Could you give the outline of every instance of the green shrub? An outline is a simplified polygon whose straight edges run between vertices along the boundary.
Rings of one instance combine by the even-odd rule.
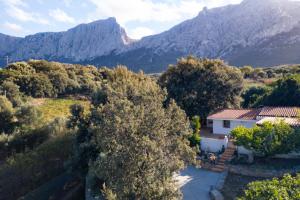
[[[256,181],[249,184],[248,185],[242,197],[238,198],[238,200],[299,200],[300,198],[300,176],[299,174],[295,177],[290,176],[292,175],[286,175],[281,179],[275,178],[271,180],[261,181]]]
[[[1,198],[6,199],[16,199],[30,191],[36,188],[47,181],[64,172],[65,168],[64,169],[65,162],[71,158],[73,150],[73,143],[74,139],[73,135],[64,135],[51,139],[44,143],[34,150],[29,151],[24,153],[20,153],[16,154],[8,159],[0,168],[0,183],[1,187],[0,194]]]
[[[277,154],[283,154],[291,152],[299,149],[299,145],[300,137],[299,130],[295,130],[287,124],[282,121],[278,121],[280,122],[273,124],[269,122],[264,123],[262,126],[256,126],[253,128],[247,128],[240,126],[231,131],[231,135],[236,139],[235,144],[239,146],[243,146],[253,151],[262,156],[271,156]]]

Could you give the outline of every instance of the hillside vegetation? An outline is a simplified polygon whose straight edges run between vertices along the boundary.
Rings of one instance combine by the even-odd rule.
[[[271,74],[270,69],[255,69],[247,67],[241,69],[229,66],[221,60],[200,59],[190,56],[181,59],[160,76],[149,76],[141,72],[135,73],[122,66],[110,69],[35,60],[13,63],[0,71],[0,181],[1,187],[0,196],[6,199],[17,199],[46,182],[63,173],[71,171],[80,175],[83,183],[88,172],[93,174],[93,188],[97,188],[95,193],[108,199],[161,199],[165,200],[181,198],[181,194],[171,176],[191,163],[197,165],[196,154],[199,150],[199,139],[200,121],[205,121],[205,116],[225,107],[257,107],[261,105],[280,106],[299,106],[300,90],[299,72],[292,67],[284,70],[275,69]],[[249,83],[260,84],[250,86]]]

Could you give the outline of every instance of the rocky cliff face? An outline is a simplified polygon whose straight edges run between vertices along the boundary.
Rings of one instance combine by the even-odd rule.
[[[0,55],[4,56],[5,55],[13,51],[17,45],[22,39],[17,37],[14,37],[6,35],[0,33]]]
[[[40,33],[28,36],[22,39],[20,38],[13,40],[16,42],[12,45],[10,41],[3,42],[4,48],[0,48],[1,55],[9,54],[12,60],[41,59],[58,60],[56,59],[67,60],[73,62],[78,62],[90,59],[97,56],[107,55],[118,49],[120,49],[127,45],[132,41],[126,34],[125,30],[117,23],[115,18],[108,18],[110,19],[96,21],[88,24],[81,24],[65,32],[51,33]]]
[[[295,34],[295,30],[300,26],[300,2],[289,2],[285,0],[245,0],[239,5],[233,5],[209,10],[204,8],[198,16],[193,19],[184,22],[161,34],[144,38],[139,42],[133,44],[124,52],[126,53],[134,51],[138,52],[149,51],[153,57],[162,55],[166,60],[176,62],[176,57],[171,58],[166,56],[185,56],[191,54],[201,57],[216,58],[226,59],[230,64],[237,65],[251,64],[256,65],[284,64],[278,61],[286,63],[300,61],[294,58],[289,60],[284,58],[289,51],[285,50],[281,52],[282,56],[276,58],[272,58],[272,54],[276,47],[275,42],[279,42],[277,38],[285,36],[286,41],[281,40],[279,47],[283,50],[282,45],[286,46],[287,50],[292,45],[299,46],[299,35]],[[156,63],[151,64],[151,59],[142,64],[150,68],[158,65]],[[268,57],[269,61],[263,60],[262,55],[271,54]],[[260,61],[255,61],[256,57],[261,57]],[[123,52],[116,56],[122,56]],[[271,61],[274,59],[278,60],[275,62]]]
[[[240,4],[211,9],[203,9],[195,18],[186,21],[160,34],[146,37],[138,41],[134,41],[129,38],[123,28],[112,18],[78,26],[65,32],[55,33],[42,33],[26,37],[22,39],[0,35],[0,42],[4,41],[5,45],[0,47],[0,55],[10,54],[13,60],[22,60],[32,58],[111,66],[121,63],[127,65],[134,70],[142,69],[147,72],[159,72],[165,70],[169,64],[175,63],[177,58],[191,54],[201,57],[216,58],[221,58],[233,65],[244,65],[265,66],[294,63],[300,63],[300,57],[297,53],[300,49],[300,3],[286,0],[245,0]],[[10,39],[2,39],[6,37]]]

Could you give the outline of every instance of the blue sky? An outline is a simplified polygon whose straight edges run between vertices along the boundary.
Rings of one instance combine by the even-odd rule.
[[[179,23],[195,16],[202,10],[204,6],[209,8],[232,4],[240,3],[242,0],[0,0],[0,33],[16,36],[23,36],[40,32],[49,32],[64,31],[81,23],[86,23],[100,19],[104,19],[110,17],[116,17],[117,21],[125,28],[130,37],[138,39],[144,36],[162,32]]]

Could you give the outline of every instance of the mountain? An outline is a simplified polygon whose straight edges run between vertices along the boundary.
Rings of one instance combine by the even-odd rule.
[[[42,33],[22,38],[10,38],[4,48],[0,48],[0,55],[8,54],[15,60],[20,60],[32,58],[41,58],[61,61],[111,66],[119,64],[125,64],[135,71],[142,69],[146,72],[160,72],[166,69],[168,64],[175,63],[177,58],[191,54],[202,57],[223,59],[232,65],[242,66],[242,65],[265,66],[300,63],[300,16],[300,3],[286,0],[244,0],[241,4],[209,9],[205,8],[194,18],[183,22],[163,33],[151,36],[145,37],[138,41],[134,41],[127,36],[125,30],[112,18],[78,26],[65,32],[57,33]]]
[[[109,19],[96,21],[88,24],[81,24],[65,32],[51,33],[52,32],[44,33],[40,33],[28,36],[22,39],[19,38],[15,39],[4,35],[0,35],[0,41],[6,48],[0,48],[0,56],[9,55],[11,60],[43,59],[73,62],[79,62],[93,58],[100,55],[106,55],[117,49],[122,48],[132,42],[133,42],[126,34],[125,30],[117,23],[115,18],[107,18]],[[5,38],[10,38],[10,40],[6,40]]]

